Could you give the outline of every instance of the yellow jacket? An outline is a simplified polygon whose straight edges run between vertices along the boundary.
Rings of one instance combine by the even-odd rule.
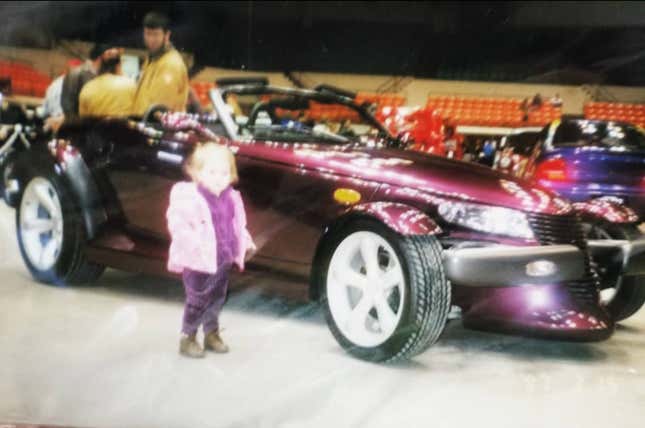
[[[143,115],[150,106],[157,104],[161,104],[173,111],[184,111],[187,103],[189,87],[187,68],[180,54],[175,49],[171,49],[156,59],[147,59],[143,67],[142,73],[137,88],[133,109],[133,115]]]
[[[106,73],[95,78],[84,85],[79,96],[79,116],[127,116],[131,114],[136,88],[134,81],[127,77],[113,74]]]

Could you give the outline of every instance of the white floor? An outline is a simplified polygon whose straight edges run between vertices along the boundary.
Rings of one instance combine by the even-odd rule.
[[[178,282],[109,271],[94,288],[55,288],[33,283],[23,266],[14,240],[13,211],[2,204],[0,208],[0,422],[23,422],[90,427],[306,427],[391,427],[395,426],[430,427],[643,427],[645,423],[645,310],[623,324],[610,341],[593,344],[560,343],[473,332],[463,329],[458,321],[450,325],[439,343],[414,361],[394,367],[363,363],[345,355],[328,332],[318,307],[305,302],[298,286],[249,276],[238,281],[223,314],[224,336],[232,346],[232,353],[197,361],[180,358],[177,349],[183,294]]]

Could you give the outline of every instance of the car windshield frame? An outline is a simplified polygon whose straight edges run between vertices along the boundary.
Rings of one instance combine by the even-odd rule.
[[[210,98],[218,116],[229,138],[233,140],[244,138],[239,132],[240,126],[235,121],[229,110],[225,99],[230,94],[241,96],[248,95],[271,95],[292,96],[324,104],[335,104],[344,106],[356,111],[366,124],[376,128],[382,137],[390,141],[399,141],[396,137],[391,134],[367,109],[364,105],[359,105],[350,97],[329,91],[324,91],[286,88],[260,84],[253,85],[241,84],[215,88],[210,91]],[[356,140],[333,133],[326,135],[327,133],[312,130],[311,135],[332,141],[337,144],[350,144]]]

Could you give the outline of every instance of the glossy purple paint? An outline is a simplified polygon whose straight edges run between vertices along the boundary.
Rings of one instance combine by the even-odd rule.
[[[325,229],[340,217],[352,211],[374,216],[400,234],[435,234],[441,239],[460,241],[481,241],[517,245],[537,245],[534,241],[488,235],[443,224],[436,215],[437,208],[442,202],[455,200],[510,208],[528,212],[555,215],[570,214],[573,209],[571,204],[550,191],[519,179],[511,178],[484,167],[415,152],[358,145],[304,144],[256,141],[227,142],[236,154],[240,179],[238,186],[246,206],[248,227],[258,247],[258,253],[250,262],[279,272],[309,276],[317,247]],[[167,274],[164,270],[168,236],[164,215],[170,189],[176,181],[183,179],[182,162],[190,151],[192,142],[168,141],[166,135],[154,143],[134,128],[111,123],[105,137],[116,145],[108,161],[101,159],[91,168],[115,189],[116,195],[103,195],[106,201],[115,200],[114,205],[105,208],[111,213],[116,213],[102,235],[90,243],[90,255],[94,261],[126,269]],[[554,333],[592,338],[611,334],[612,325],[594,309],[583,313],[592,316],[598,324],[591,327],[581,322],[574,327],[553,327],[544,319],[553,311],[574,312],[578,317],[582,309],[571,300],[563,287],[555,285],[556,292],[543,309],[528,313],[526,287],[509,289],[493,288],[485,290],[455,287],[453,302],[464,307],[466,319],[483,326],[489,323],[513,329],[523,327],[548,334]],[[339,188],[350,189],[361,194],[360,203],[350,208],[334,199],[334,192]],[[85,156],[88,152],[88,147],[78,147]]]
[[[374,216],[400,234],[438,234],[459,240],[485,241],[514,245],[537,245],[535,241],[492,236],[480,233],[442,229],[429,214],[435,212],[438,205],[444,201],[457,200],[509,207],[525,211],[559,215],[572,213],[573,205],[548,190],[496,173],[488,168],[407,151],[302,144],[298,145],[267,142],[232,143],[238,155],[238,162],[266,162],[280,169],[292,167],[298,176],[311,181],[310,193],[322,195],[309,208],[327,223],[349,211],[362,212]],[[510,331],[528,331],[533,334],[576,339],[601,339],[610,336],[614,328],[612,322],[599,307],[582,309],[569,296],[564,286],[555,285],[550,288],[557,291],[539,315],[528,315],[526,302],[531,294],[528,288],[491,288],[484,291],[465,287],[454,295],[454,303],[466,307],[465,316],[470,326],[487,327]],[[366,188],[374,189],[374,193],[363,199],[362,203],[343,212],[339,211],[340,206],[331,201],[333,190],[338,187],[351,188],[364,194]],[[302,243],[317,232],[304,226],[310,222],[300,217],[302,223],[274,241],[283,243],[270,250],[271,259],[283,259],[290,250],[284,243],[294,242],[287,237],[299,236]],[[556,311],[579,319],[574,327],[561,320],[553,328],[549,313]],[[290,258],[298,257],[301,262],[314,259],[313,246],[301,246]],[[253,178],[242,173],[242,182],[250,180],[258,185],[262,178]],[[289,216],[283,216],[280,221],[290,223]]]
[[[328,174],[377,183],[395,190],[401,188],[416,192],[417,202],[427,206],[427,202],[438,198],[469,201],[517,209],[524,211],[558,215],[570,212],[571,206],[568,202],[558,197],[554,193],[518,179],[513,179],[485,167],[410,151],[343,146],[333,146],[268,142],[239,143],[238,154],[281,164],[297,166],[300,170],[318,172],[322,176]]]
[[[571,340],[604,340],[611,336],[615,326],[613,321],[604,309],[597,305],[581,304],[575,301],[562,286],[553,285],[469,290],[456,287],[455,293],[458,300],[466,293],[465,300],[469,301],[470,305],[464,316],[464,325],[470,328],[517,333],[532,336]]]
[[[636,223],[639,219],[635,212],[631,208],[606,199],[599,198],[584,202],[572,203],[575,210],[585,216],[602,219],[610,223]]]
[[[349,209],[347,213],[362,213],[374,217],[398,233],[405,236],[414,235],[435,235],[442,232],[441,228],[423,212],[404,204],[388,202],[373,202],[371,203],[358,205]]]
[[[77,148],[70,144],[70,141],[62,139],[56,139],[48,142],[48,148],[50,152],[58,164],[59,165],[64,168],[69,159],[78,157],[80,154]]]

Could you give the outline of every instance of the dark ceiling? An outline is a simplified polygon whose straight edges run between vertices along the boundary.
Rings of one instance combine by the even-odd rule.
[[[645,5],[637,2],[353,2],[346,1],[307,2],[114,2],[0,2],[0,44],[47,47],[59,39],[78,39],[109,42],[126,46],[141,46],[141,17],[151,9],[166,11],[174,21],[173,39],[177,47],[194,52],[197,64],[256,70],[345,72],[398,75],[452,79],[641,85],[645,84]]]

